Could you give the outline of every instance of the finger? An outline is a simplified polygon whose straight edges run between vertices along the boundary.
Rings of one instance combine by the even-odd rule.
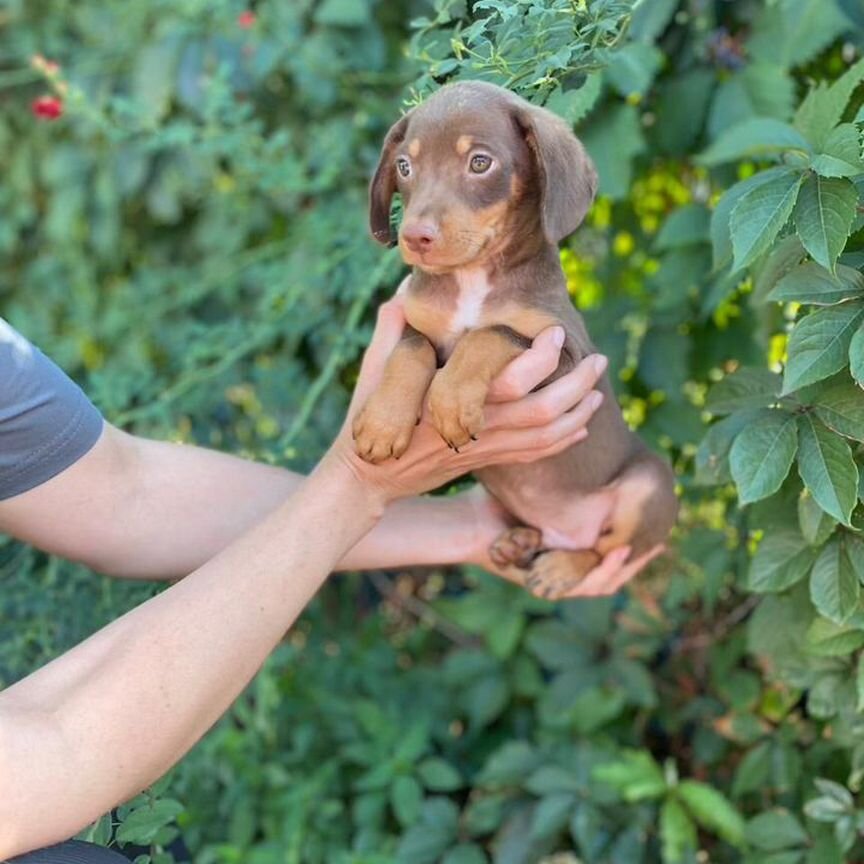
[[[363,357],[357,383],[351,402],[351,411],[356,406],[362,404],[380,382],[386,362],[393,350],[400,341],[405,323],[405,317],[401,298],[397,296],[385,302],[379,307],[374,331],[369,345]]]
[[[472,470],[477,467],[504,462],[530,462],[539,458],[538,454],[551,448],[567,439],[568,444],[576,434],[584,429],[602,399],[602,394],[592,391],[576,408],[544,426],[515,429],[496,429],[481,433],[477,441],[461,449],[461,456],[465,463],[465,470]]]
[[[665,551],[665,545],[659,544],[630,563],[625,563],[630,551],[630,547],[620,547],[608,553],[604,561],[583,580],[567,597],[592,596],[602,596],[616,593],[650,563]],[[611,569],[606,569],[606,564],[614,555],[614,562]],[[593,578],[600,572],[606,573],[603,578]]]
[[[631,550],[628,545],[611,550],[596,567],[588,573],[580,583],[566,595],[567,598],[597,596],[613,593],[619,580],[624,564]]]
[[[544,329],[534,340],[531,346],[507,365],[501,373],[493,381],[489,391],[488,400],[493,402],[510,401],[521,398],[553,373],[557,369],[561,350],[565,337],[564,329],[558,325]]]
[[[569,373],[538,391],[518,400],[489,406],[486,410],[486,423],[488,428],[503,427],[523,427],[538,426],[551,422],[570,410],[586,396],[605,370],[608,361],[603,355],[592,355],[585,358]]]

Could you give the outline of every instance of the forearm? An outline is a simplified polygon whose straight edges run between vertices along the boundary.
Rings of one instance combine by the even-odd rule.
[[[375,505],[361,486],[332,465],[305,482],[288,503],[191,575],[95,634],[81,645],[0,694],[0,859],[64,838],[156,779],[185,753],[233,701],[342,556],[376,521]]]
[[[13,535],[55,554],[83,562],[97,571],[129,578],[180,578],[196,569],[267,516],[296,492],[305,478],[287,470],[199,447],[139,439],[107,426],[102,439],[83,459],[52,481],[21,496],[12,506],[0,502],[0,525]],[[470,558],[472,512],[467,503],[452,499],[420,498],[400,500],[389,506],[381,523],[341,560],[336,569],[378,569],[412,564],[453,563]]]

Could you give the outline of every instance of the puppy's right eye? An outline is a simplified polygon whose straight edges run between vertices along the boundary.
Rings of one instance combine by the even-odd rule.
[[[411,165],[409,160],[404,157],[399,157],[396,161],[397,170],[402,177],[405,178],[409,177],[411,173]]]

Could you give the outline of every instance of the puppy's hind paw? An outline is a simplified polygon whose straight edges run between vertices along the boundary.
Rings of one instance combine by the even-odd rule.
[[[593,550],[568,551],[559,549],[543,552],[535,558],[525,579],[525,585],[534,595],[545,599],[556,600],[562,598],[575,588],[602,560],[599,554]]]
[[[538,529],[527,526],[517,526],[506,531],[495,540],[489,550],[490,558],[495,565],[503,568],[512,565],[524,569],[528,569],[540,550],[542,541],[542,534]]]

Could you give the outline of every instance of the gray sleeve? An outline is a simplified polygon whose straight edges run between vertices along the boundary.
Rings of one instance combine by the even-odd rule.
[[[53,477],[71,465],[92,448],[101,434],[103,423],[101,415],[77,385],[43,354],[0,318],[0,500],[14,496],[37,486]]]

